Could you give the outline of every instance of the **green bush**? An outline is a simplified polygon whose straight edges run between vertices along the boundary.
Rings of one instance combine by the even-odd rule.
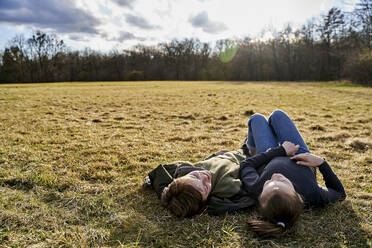
[[[88,81],[88,72],[87,72],[83,70],[84,71],[80,71],[78,74],[78,81]]]
[[[144,80],[144,72],[142,71],[133,70],[125,74],[125,80],[133,81],[137,81]]]

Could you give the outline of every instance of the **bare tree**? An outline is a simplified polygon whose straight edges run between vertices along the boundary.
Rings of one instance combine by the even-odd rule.
[[[319,31],[322,44],[323,56],[322,64],[321,69],[321,78],[328,80],[336,79],[334,77],[334,69],[332,63],[333,61],[332,46],[338,39],[339,27],[344,24],[344,15],[340,9],[333,7],[328,12],[322,19],[320,24],[318,26],[318,31]],[[340,70],[340,67],[335,70]]]
[[[354,12],[357,19],[356,22],[360,29],[361,29],[360,32],[362,40],[366,47],[370,49],[372,48],[372,0],[361,0],[356,6]]]
[[[56,62],[60,54],[64,52],[65,46],[63,40],[59,40],[53,35],[48,35],[39,31],[35,32],[31,38],[27,40],[29,51],[30,56],[36,64],[34,67],[36,67],[36,72],[37,78],[39,82],[54,81],[55,72],[56,66]]]

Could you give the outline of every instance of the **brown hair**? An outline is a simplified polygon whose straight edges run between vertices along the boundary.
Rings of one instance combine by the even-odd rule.
[[[248,226],[258,235],[263,237],[272,236],[280,236],[288,233],[293,225],[297,220],[302,212],[303,206],[303,201],[300,195],[296,192],[293,194],[281,194],[277,193],[272,195],[266,202],[262,202],[261,197],[259,198],[260,206],[260,211],[262,215],[267,221],[263,220],[253,219],[248,222]]]
[[[161,199],[161,203],[174,214],[179,218],[188,217],[196,214],[200,212],[204,205],[202,198],[202,194],[191,185],[186,182],[183,178],[178,178],[172,182],[169,186],[165,188],[162,194]]]

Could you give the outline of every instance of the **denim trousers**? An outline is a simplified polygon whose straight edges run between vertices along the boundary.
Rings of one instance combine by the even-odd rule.
[[[268,121],[263,115],[259,114],[255,114],[251,116],[248,122],[248,136],[246,142],[247,147],[251,150],[255,150],[259,153],[265,152],[268,148],[274,148],[281,144],[285,141],[290,141],[296,145],[300,145],[300,147],[296,153],[297,154],[309,152],[309,150],[307,146],[295,125],[288,115],[281,110],[276,110],[269,116]]]

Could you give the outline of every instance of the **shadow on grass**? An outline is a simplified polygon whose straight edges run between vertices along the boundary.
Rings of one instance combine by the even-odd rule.
[[[323,236],[327,236],[330,241],[330,244],[334,243],[335,247],[371,247],[371,242],[370,238],[371,233],[368,232],[360,225],[365,222],[362,217],[357,214],[353,207],[352,203],[350,201],[346,201],[339,204],[334,209],[331,205],[329,208],[326,215],[324,224],[326,224]]]
[[[218,245],[229,247],[235,247],[239,246],[248,247],[342,247],[370,247],[369,233],[360,224],[364,222],[354,209],[350,201],[330,205],[323,209],[306,210],[301,219],[291,234],[278,238],[259,238],[247,229],[246,221],[257,213],[253,210],[224,216],[209,216],[205,214],[191,218],[180,220],[174,217],[162,207],[154,192],[150,189],[141,189],[125,197],[128,201],[133,203],[137,222],[129,228],[125,229],[119,227],[112,229],[110,240],[112,245],[117,244],[138,244],[145,247],[196,247],[201,246],[210,247]]]
[[[293,232],[285,236],[278,238],[259,238],[252,236],[259,242],[256,243],[257,247],[263,246],[272,247],[332,247],[336,248],[347,247],[371,247],[370,233],[364,229],[361,225],[364,222],[361,216],[358,216],[350,201],[343,201],[345,202],[332,204],[324,208],[319,208],[306,210],[301,217],[300,221],[296,225]],[[252,246],[249,240],[245,245]]]

